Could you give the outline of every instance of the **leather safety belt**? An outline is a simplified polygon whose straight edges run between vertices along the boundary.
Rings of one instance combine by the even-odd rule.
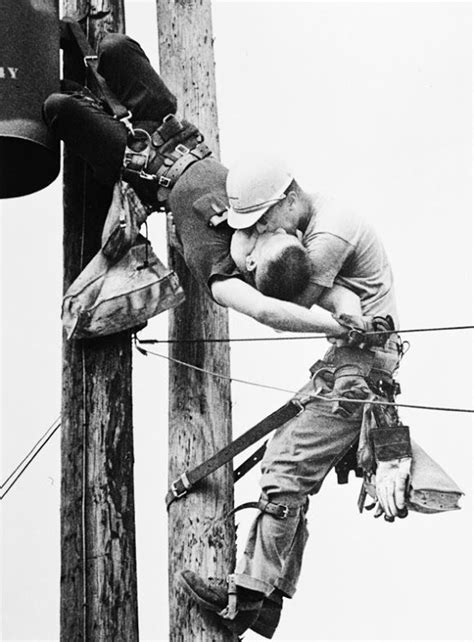
[[[197,483],[222,466],[232,460],[235,456],[272,431],[304,411],[304,403],[298,399],[291,399],[290,401],[241,435],[214,455],[196,467],[183,473],[180,477],[173,482],[165,498],[167,509],[175,501],[185,496]],[[252,467],[262,458],[265,451],[266,443],[234,472],[234,480],[239,478]]]

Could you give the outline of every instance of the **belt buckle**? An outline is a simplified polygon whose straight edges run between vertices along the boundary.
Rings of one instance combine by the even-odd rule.
[[[287,519],[289,514],[289,508],[287,505],[279,504],[278,503],[278,507],[281,509],[283,509],[281,514],[279,516],[280,519]]]
[[[185,487],[183,491],[179,492],[177,489],[177,485],[180,480],[181,482],[181,477],[173,482],[172,483],[170,488],[173,495],[177,500],[187,494],[187,490]]]
[[[171,185],[171,179],[168,177],[164,176],[160,176],[158,182],[160,186],[167,188]]]
[[[181,144],[176,145],[175,150],[176,151],[182,156],[183,156],[189,153],[190,151],[190,149],[184,145],[180,143]]]

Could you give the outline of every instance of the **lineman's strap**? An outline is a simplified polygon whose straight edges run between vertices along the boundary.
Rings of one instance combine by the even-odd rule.
[[[165,498],[167,508],[176,500],[187,494],[191,488],[204,478],[231,460],[241,452],[267,434],[285,423],[300,413],[305,408],[299,399],[293,399],[241,435],[210,458],[196,467],[183,473],[180,477],[173,482]]]
[[[64,35],[69,31],[67,35],[71,35],[81,53],[86,68],[89,69],[95,82],[94,92],[106,102],[113,116],[118,120],[127,119],[130,115],[129,110],[124,106],[120,102],[108,86],[105,80],[98,71],[98,58],[95,52],[90,45],[82,28],[79,23],[70,19],[62,19],[61,24]]]

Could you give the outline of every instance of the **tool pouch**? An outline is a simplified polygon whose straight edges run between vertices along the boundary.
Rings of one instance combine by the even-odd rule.
[[[357,365],[342,365],[334,370],[334,379],[333,396],[348,399],[343,401],[339,400],[335,401],[332,410],[334,414],[348,418],[362,411],[363,405],[357,402],[370,399],[371,392],[361,368]],[[351,400],[356,400],[356,402],[351,402]]]
[[[412,459],[410,483],[407,495],[407,508],[412,511],[429,514],[461,509],[459,501],[464,493],[455,482],[436,461],[431,458],[415,441],[411,440]],[[375,485],[367,478],[364,482],[364,490],[376,501]]]

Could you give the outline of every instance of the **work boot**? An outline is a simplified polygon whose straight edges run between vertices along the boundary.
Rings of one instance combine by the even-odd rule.
[[[271,639],[275,632],[280,620],[282,608],[282,593],[276,588],[270,595],[264,599],[262,607],[256,620],[250,627],[253,631],[266,638]]]
[[[222,624],[229,630],[235,634],[240,635],[253,625],[258,618],[263,602],[263,594],[238,587],[237,591],[237,613],[233,619],[225,617],[224,612],[228,603],[228,593],[222,582],[214,578],[210,578],[206,581],[190,570],[183,570],[180,576],[180,583],[187,594],[203,609],[217,613]]]

